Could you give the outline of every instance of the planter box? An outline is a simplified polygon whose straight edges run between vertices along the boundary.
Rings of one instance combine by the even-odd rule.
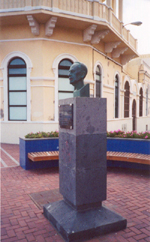
[[[53,160],[49,161],[45,161],[33,162],[29,159],[28,158],[28,153],[32,152],[53,151],[58,151],[59,149],[59,138],[47,138],[33,139],[29,139],[21,138],[19,139],[20,157],[20,165],[23,169],[27,170],[40,168],[44,168],[57,167],[58,165],[58,159],[57,161]]]
[[[33,162],[29,159],[28,158],[28,153],[32,152],[53,151],[58,151],[59,149],[59,138],[54,138],[26,139],[20,138],[20,165],[23,169],[27,170],[41,168],[47,168],[54,167],[58,166],[58,161],[45,161]],[[150,154],[150,140],[137,139],[117,138],[112,138],[108,137],[107,140],[107,151],[108,151],[128,152],[133,153]],[[142,168],[142,165],[141,165],[134,163],[130,164],[127,162],[120,162],[108,161],[108,166],[127,167],[132,166],[132,168]],[[143,166],[145,170],[146,165],[143,165]]]
[[[113,151],[124,152],[135,153],[146,154],[150,154],[150,140],[139,139],[121,138],[115,138],[107,137],[107,151]]]
[[[124,152],[132,153],[145,154],[150,154],[150,140],[139,139],[121,138],[115,138],[107,137],[107,151]],[[116,167],[127,168],[145,170],[150,170],[150,166],[149,165],[134,163],[121,161],[107,160],[107,166],[110,167]]]

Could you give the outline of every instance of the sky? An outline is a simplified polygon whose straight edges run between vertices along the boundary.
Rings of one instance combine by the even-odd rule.
[[[127,25],[126,28],[129,29],[134,38],[138,39],[138,52],[140,55],[145,54],[150,54],[150,0],[126,0],[122,1],[124,2],[123,8],[124,8],[123,20],[124,24],[130,23],[131,22],[140,21],[142,22],[142,26]]]

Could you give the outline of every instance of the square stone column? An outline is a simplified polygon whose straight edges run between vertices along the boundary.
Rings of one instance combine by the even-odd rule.
[[[73,105],[73,129],[60,128],[59,133],[59,163],[60,185],[60,192],[68,203],[76,209],[86,209],[94,207],[101,206],[101,202],[106,199],[106,130],[106,99],[90,98],[75,98],[60,100],[59,105]]]
[[[60,100],[60,119],[59,142],[59,166],[60,188],[60,192],[64,198],[63,200],[48,204],[44,206],[44,215],[55,227],[65,240],[66,242],[83,241],[99,235],[117,231],[126,228],[127,221],[119,215],[102,206],[102,201],[106,199],[106,173],[107,169],[106,156],[106,122],[106,99],[100,98],[77,97],[63,100]]]

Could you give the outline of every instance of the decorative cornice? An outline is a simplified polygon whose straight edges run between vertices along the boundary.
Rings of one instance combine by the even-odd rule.
[[[98,26],[94,24],[88,27],[88,28],[84,30],[83,35],[83,41],[86,42],[91,41],[92,37],[92,35],[94,35],[95,30],[97,27]]]
[[[47,87],[54,88],[56,86],[54,85],[30,85],[30,87]]]
[[[98,2],[99,4],[99,0],[88,0],[86,1],[93,2]]]
[[[120,41],[116,42],[111,42],[105,43],[105,52],[107,53],[111,53],[112,52],[114,48],[118,48],[116,47],[122,42]]]
[[[27,20],[28,18],[29,25],[31,28],[31,32],[35,35],[39,35],[39,24],[32,15],[27,15]]]
[[[89,80],[84,80],[84,83],[88,83],[95,84],[95,81]]]
[[[122,48],[118,48],[113,50],[112,53],[112,58],[116,58],[120,57],[120,55],[124,53],[126,50],[127,52],[128,47],[124,47]]]
[[[134,55],[122,55],[121,58],[121,64],[124,65],[136,56]]]
[[[53,33],[53,31],[55,27],[57,21],[57,17],[52,17],[46,22],[45,27],[45,35],[47,36],[51,36]]]
[[[150,74],[146,71],[145,70],[141,70],[140,69],[139,74],[143,74],[150,78]]]
[[[99,31],[95,32],[95,33],[92,37],[91,43],[94,44],[98,44],[102,38],[103,38],[111,31],[107,30],[102,30],[104,31]]]
[[[30,80],[35,81],[40,81],[38,80],[43,81],[54,81],[55,79],[55,77],[30,77]]]
[[[107,84],[103,84],[103,86],[111,89],[115,89],[113,88],[115,87]]]
[[[67,44],[72,45],[83,46],[91,48],[100,54],[116,64],[120,66],[122,66],[122,64],[121,64],[101,51],[97,49],[98,48],[92,46],[91,44],[81,43],[67,41],[55,39],[50,38],[46,38],[34,37],[35,38],[31,38],[17,39],[11,39],[7,40],[9,39],[0,40],[0,43],[7,42],[5,43],[10,42],[18,42],[16,41],[20,42],[35,41],[43,41],[54,42]],[[3,70],[2,66],[1,68],[0,66],[0,70]]]

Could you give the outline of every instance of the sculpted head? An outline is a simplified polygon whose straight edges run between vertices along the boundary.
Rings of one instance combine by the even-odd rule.
[[[83,81],[87,73],[87,68],[84,64],[79,62],[76,62],[70,67],[69,72],[69,76],[70,84],[71,84],[77,88],[78,90],[78,86],[80,89],[83,85],[84,87],[84,85]]]

